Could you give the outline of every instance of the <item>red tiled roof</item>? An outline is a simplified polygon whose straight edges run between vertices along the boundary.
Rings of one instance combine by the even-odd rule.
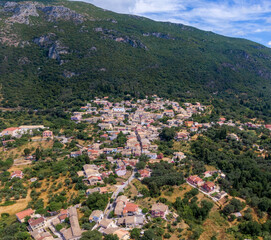
[[[132,212],[136,212],[138,209],[138,205],[137,205],[133,203],[127,203],[125,207],[124,208],[123,213]]]
[[[18,127],[11,127],[4,130],[5,131],[13,131],[19,129]]]
[[[17,218],[21,220],[28,216],[30,216],[35,212],[30,208],[28,209],[27,209],[23,211],[17,213],[16,216]]]
[[[44,218],[42,217],[35,219],[33,218],[29,219],[28,222],[31,226],[34,226],[39,224],[43,222],[44,222]]]
[[[214,187],[216,185],[212,182],[206,182],[204,185],[210,188]]]

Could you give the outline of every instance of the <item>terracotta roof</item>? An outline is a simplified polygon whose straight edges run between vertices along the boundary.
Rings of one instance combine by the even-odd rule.
[[[25,218],[26,216],[30,216],[35,212],[30,208],[28,209],[27,209],[16,214],[16,217],[21,220]]]
[[[42,217],[36,219],[32,218],[28,220],[29,225],[34,226],[35,226],[43,222],[44,222],[45,219]]]
[[[136,212],[138,209],[138,205],[137,205],[133,203],[127,203],[123,210],[123,213],[132,212]]]
[[[206,181],[205,186],[208,186],[210,188],[214,187],[216,185],[212,182],[207,182]]]
[[[8,128],[2,131],[13,131],[19,129],[18,127],[11,127],[9,128]]]

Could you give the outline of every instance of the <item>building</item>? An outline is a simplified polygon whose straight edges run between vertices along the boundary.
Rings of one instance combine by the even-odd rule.
[[[213,182],[209,182],[209,180],[207,183],[206,181],[202,187],[206,192],[210,192],[214,190],[215,188],[215,184]]]
[[[43,138],[53,138],[53,132],[49,130],[45,130],[47,131],[44,131],[42,135],[43,135]]]
[[[185,155],[183,152],[174,152],[174,156],[173,159],[177,159],[181,160],[187,157]]]
[[[31,231],[35,231],[34,230],[43,228],[45,225],[45,219],[42,217],[36,219],[35,218],[31,218],[28,220],[29,226],[31,230]]]
[[[204,183],[204,182],[201,178],[196,175],[192,175],[194,176],[190,176],[187,180],[189,183],[195,185],[199,187],[203,185]]]
[[[125,225],[126,228],[133,228],[141,226],[144,224],[144,219],[143,215],[139,215],[141,216],[128,216],[121,218],[120,217],[117,221],[117,225]]]
[[[168,213],[168,206],[162,203],[157,203],[152,205],[151,213],[152,217],[158,217],[165,218]]]
[[[124,216],[131,216],[137,214],[139,209],[138,207],[139,206],[133,203],[129,203],[129,201],[125,206],[123,210],[122,216],[123,215]]]
[[[146,169],[141,169],[143,170],[139,170],[138,172],[142,178],[149,177],[151,176],[151,172],[150,171]]]
[[[82,155],[82,151],[81,150],[79,151],[71,152],[70,155],[71,158],[75,158]]]
[[[68,210],[61,209],[63,210],[60,211],[60,215],[59,213],[58,217],[61,223],[62,223],[66,220],[65,219],[69,217],[69,215]]]
[[[128,198],[126,196],[122,195],[118,197],[116,201],[116,204],[115,208],[114,213],[116,216],[121,216],[123,215],[123,211],[126,204],[127,204]]]
[[[120,177],[121,176],[125,176],[127,172],[125,167],[121,167],[121,168],[115,170],[116,174]]]
[[[1,136],[5,136],[10,135],[13,137],[17,137],[19,134],[19,130],[21,130],[17,127],[10,127],[12,128],[8,128],[4,130],[1,132]]]
[[[97,223],[100,223],[104,216],[103,211],[99,210],[94,210],[89,217],[89,222],[93,222],[93,221]]]
[[[19,170],[14,171],[11,175],[11,179],[13,179],[15,177],[22,179],[23,177],[23,172]]]
[[[68,211],[70,218],[69,216],[70,225],[71,227],[67,229],[63,229],[60,231],[62,235],[65,240],[78,240],[81,238],[82,232],[82,231],[79,224],[78,218],[77,211],[75,207],[70,207]]]
[[[185,121],[185,126],[190,128],[191,127],[192,127],[194,122],[192,121]]]
[[[23,211],[19,212],[16,214],[17,220],[21,223],[23,223],[25,221],[25,217],[32,217],[34,214],[34,209],[33,211],[30,207],[29,209],[27,209]]]
[[[114,227],[115,224],[114,224],[113,220],[105,218],[103,218],[99,225],[99,227],[104,228],[102,229],[106,229],[109,228]]]
[[[48,231],[44,230],[37,229],[35,230],[30,233],[33,239],[38,240],[56,240],[53,237]]]

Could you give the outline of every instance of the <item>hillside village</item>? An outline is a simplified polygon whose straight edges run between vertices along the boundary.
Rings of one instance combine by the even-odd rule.
[[[194,104],[188,103],[179,103],[154,96],[150,98],[135,100],[126,100],[119,102],[112,102],[106,97],[101,99],[97,98],[75,112],[71,112],[71,120],[78,125],[84,123],[90,127],[94,137],[89,142],[79,141],[75,144],[76,151],[70,151],[64,159],[83,159],[87,159],[85,164],[80,163],[81,168],[76,171],[77,177],[82,183],[83,195],[82,199],[88,199],[94,197],[106,199],[103,207],[95,207],[87,217],[92,230],[97,231],[104,236],[115,235],[122,240],[130,239],[134,228],[138,229],[142,237],[146,230],[145,226],[158,218],[170,224],[174,220],[179,222],[181,217],[176,210],[165,201],[152,202],[151,206],[147,208],[145,204],[137,200],[145,197],[139,190],[136,194],[130,194],[129,190],[134,183],[146,184],[151,192],[151,186],[147,179],[155,176],[156,167],[163,162],[177,177],[178,181],[191,189],[188,195],[201,193],[203,198],[209,199],[213,204],[222,208],[231,198],[228,193],[221,188],[221,183],[228,176],[219,169],[204,171],[199,170],[198,174],[194,174],[186,166],[191,154],[184,151],[168,149],[163,153],[160,140],[173,141],[177,144],[182,143],[186,144],[194,140],[214,126],[222,126],[235,127],[242,131],[248,128],[271,130],[271,125],[255,123],[241,123],[222,117],[216,122],[198,122],[193,120],[193,116],[203,116],[210,110],[210,106],[205,106],[198,102]],[[85,205],[81,200],[76,204],[70,204],[64,209],[47,210],[46,214],[37,212],[31,207],[16,213],[17,220],[22,224],[26,224],[29,232],[34,239],[39,240],[64,239],[80,239],[89,229],[82,227],[80,218]],[[3,130],[0,134],[4,151],[9,151],[17,141],[25,135],[30,136],[32,142],[43,142],[54,141],[58,144],[69,145],[73,140],[74,136],[64,136],[60,133],[55,135],[52,129],[39,125],[29,126],[11,127]],[[10,172],[10,179],[27,179],[32,184],[36,184],[39,177],[32,177],[26,171],[18,169]],[[22,164],[33,165],[41,160],[39,150],[32,154],[26,150]],[[233,140],[237,142],[241,141],[240,137],[234,133],[225,134],[226,139]],[[177,168],[186,169],[184,176],[174,170],[174,166]],[[231,213],[239,217],[243,215],[239,211]],[[260,154],[266,151],[255,145]]]

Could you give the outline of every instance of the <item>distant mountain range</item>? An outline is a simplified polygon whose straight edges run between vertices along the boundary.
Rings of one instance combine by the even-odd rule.
[[[128,94],[139,97],[145,95],[156,94],[160,96],[182,100],[198,100],[216,105],[225,115],[233,112],[250,117],[261,117],[268,119],[271,115],[270,103],[271,99],[271,49],[247,40],[226,37],[180,24],[156,22],[142,17],[119,14],[104,10],[87,3],[51,0],[53,1],[11,2],[0,2],[0,76],[2,103],[2,107],[18,107],[39,109],[58,107],[71,107],[77,105],[96,96],[106,95],[123,97]]]

